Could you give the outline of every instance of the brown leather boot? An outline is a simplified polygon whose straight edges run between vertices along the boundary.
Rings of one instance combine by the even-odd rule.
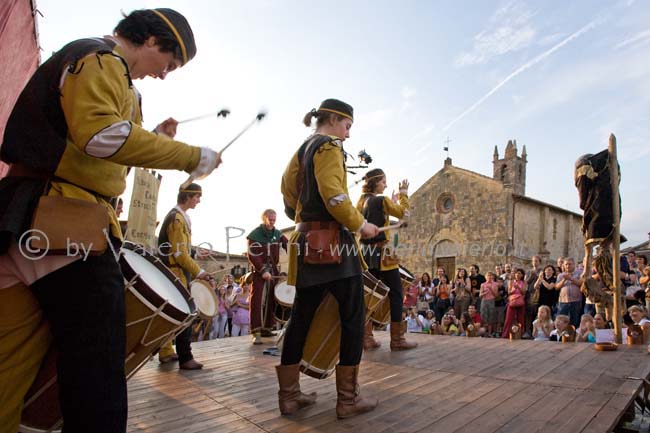
[[[290,415],[307,406],[314,404],[316,400],[316,393],[305,394],[300,391],[299,378],[300,371],[298,363],[291,365],[282,365],[276,366],[276,371],[279,385],[278,398],[279,408],[282,415]]]
[[[407,350],[416,348],[418,344],[414,342],[407,342],[404,336],[406,331],[406,324],[405,320],[400,322],[391,322],[390,326],[390,330],[391,338],[390,347],[391,351],[396,351]]]
[[[368,321],[365,326],[364,329],[363,350],[374,350],[380,347],[382,343],[380,343],[374,339],[372,328],[372,322]]]
[[[373,397],[361,397],[359,385],[357,381],[359,368],[359,365],[351,366],[346,366],[336,365],[336,376],[337,400],[336,411],[338,419],[349,418],[367,412],[374,410],[378,404],[378,399]]]

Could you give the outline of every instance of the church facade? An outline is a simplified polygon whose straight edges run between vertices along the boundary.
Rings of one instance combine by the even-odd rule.
[[[543,264],[554,263],[558,256],[571,257],[579,261],[583,254],[583,243],[581,229],[582,215],[525,196],[527,153],[524,145],[520,156],[518,155],[516,139],[507,143],[504,157],[500,159],[496,145],[493,154],[493,178],[453,166],[450,157],[445,161],[444,167],[423,184],[410,198],[412,209],[407,228],[399,230],[399,253],[403,266],[414,272],[434,272],[439,267],[444,267],[448,275],[454,275],[456,268],[479,264],[482,273],[493,271],[495,265],[509,263],[515,266],[528,266],[533,255],[540,255]]]

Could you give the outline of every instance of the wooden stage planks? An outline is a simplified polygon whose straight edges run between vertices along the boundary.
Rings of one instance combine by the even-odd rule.
[[[569,344],[531,341],[437,336],[409,334],[409,339],[420,343],[416,350],[390,353],[388,333],[376,332],[376,338],[383,343],[380,349],[363,355],[360,378],[363,394],[377,396],[381,403],[375,411],[346,420],[337,420],[335,414],[336,393],[334,377],[319,381],[301,374],[301,385],[304,392],[318,392],[317,404],[291,417],[281,417],[277,407],[277,384],[274,367],[280,358],[261,354],[263,350],[273,345],[273,339],[264,339],[265,345],[253,346],[248,336],[193,343],[194,356],[205,365],[201,371],[179,371],[176,364],[161,365],[155,360],[151,361],[129,381],[129,409],[128,432],[166,432],[204,433],[211,432],[353,433],[442,432],[603,432],[613,429],[626,408],[642,387],[641,381],[626,377],[650,377],[650,359],[644,346],[623,346],[614,352],[596,352],[591,344],[579,343]]]

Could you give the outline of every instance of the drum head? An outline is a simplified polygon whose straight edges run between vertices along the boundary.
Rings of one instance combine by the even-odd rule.
[[[294,301],[296,291],[295,286],[288,285],[286,282],[282,282],[275,285],[274,292],[276,301],[281,304],[287,306],[292,306]]]
[[[191,295],[198,311],[202,316],[213,317],[218,313],[218,299],[212,287],[205,280],[194,280],[190,286]]]
[[[192,313],[190,306],[172,280],[169,279],[156,265],[152,260],[152,256],[145,254],[144,250],[136,251],[122,247],[121,252],[124,260],[126,261],[133,271],[139,274],[141,280],[153,291],[163,299],[180,311],[188,315]]]
[[[409,271],[404,267],[401,265],[399,265],[399,269],[400,275],[401,278],[411,282],[415,279],[415,276]]]

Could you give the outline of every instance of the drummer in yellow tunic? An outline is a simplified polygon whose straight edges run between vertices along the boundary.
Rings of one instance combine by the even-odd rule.
[[[361,398],[357,379],[362,351],[363,323],[365,316],[362,275],[362,262],[353,233],[358,231],[363,238],[377,236],[377,226],[367,222],[351,202],[348,195],[343,142],[348,137],[353,121],[353,108],[340,100],[327,99],[305,116],[303,122],[309,127],[314,116],[317,120],[315,133],[307,139],[293,156],[282,178],[282,191],[287,215],[297,223],[289,244],[288,284],[297,288],[290,320],[285,331],[281,362],[276,368],[279,385],[279,407],[282,415],[289,415],[304,407],[315,403],[316,396],[301,393],[299,383],[299,367],[308,331],[315,313],[328,290],[338,301],[341,325],[340,360],[336,368],[337,403],[336,411],[338,418],[345,418],[373,410],[379,404],[376,398]]]
[[[57,347],[59,398],[66,432],[126,432],[127,396],[124,368],[126,336],[123,275],[111,248],[88,255],[31,257],[18,243],[29,228],[37,205],[44,194],[59,205],[47,221],[65,235],[55,241],[75,240],[80,228],[100,226],[107,230],[113,248],[118,248],[122,236],[116,215],[108,200],[124,193],[128,166],[183,170],[197,177],[208,175],[220,162],[218,154],[210,149],[191,146],[170,138],[177,123],[171,119],[156,127],[156,134],[142,128],[140,96],[132,80],[148,77],[163,78],[192,59],[197,52],[193,34],[186,19],[174,10],[162,8],[134,11],[119,22],[112,36],[77,40],[63,47],[37,69],[17,100],[6,126],[1,151],[1,160],[12,165],[7,176],[0,181],[0,357],[0,432],[17,432],[24,395],[36,374],[51,337]],[[62,196],[99,205],[110,225],[80,212],[73,218],[63,218],[59,210],[65,201],[55,199]],[[48,320],[52,336],[48,336],[43,317]],[[103,238],[104,234],[99,228],[96,234]]]
[[[364,259],[371,273],[383,282],[390,288],[389,295],[391,324],[390,329],[391,338],[390,347],[393,351],[413,349],[418,345],[405,340],[406,324],[402,319],[403,299],[402,287],[399,269],[399,263],[395,250],[398,246],[387,229],[374,238],[362,240]],[[357,204],[357,208],[369,222],[384,227],[390,224],[389,216],[401,219],[408,216],[410,208],[408,198],[408,181],[404,180],[399,185],[399,193],[391,198],[381,195],[386,188],[386,176],[382,169],[377,168],[369,171],[364,177],[363,193]],[[377,349],[381,345],[373,337],[371,321],[367,321],[364,330],[364,349],[368,350]]]
[[[159,254],[162,260],[181,281],[184,287],[189,288],[189,283],[194,279],[199,278],[214,283],[212,276],[200,268],[191,255],[191,221],[187,213],[188,209],[194,209],[200,202],[202,190],[199,184],[192,183],[183,189],[179,190],[176,206],[166,216],[161,227],[158,240]],[[162,347],[159,353],[159,360],[164,363],[178,359],[180,369],[190,370],[201,369],[203,365],[192,358],[191,346],[192,326],[188,327],[176,337],[176,348],[178,355],[174,352],[171,340]]]

